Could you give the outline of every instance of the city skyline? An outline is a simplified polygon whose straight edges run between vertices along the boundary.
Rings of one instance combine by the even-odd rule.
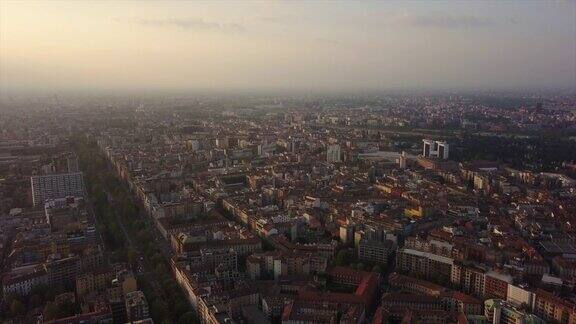
[[[576,1],[284,1],[169,1],[0,0],[0,323],[171,324],[359,324],[576,323]]]

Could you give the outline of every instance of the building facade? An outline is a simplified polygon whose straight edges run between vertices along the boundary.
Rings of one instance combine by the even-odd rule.
[[[84,189],[83,172],[71,172],[73,173],[49,174],[47,175],[31,176],[31,185],[33,205],[36,206],[43,205],[48,200],[69,197],[67,196],[84,197]]]

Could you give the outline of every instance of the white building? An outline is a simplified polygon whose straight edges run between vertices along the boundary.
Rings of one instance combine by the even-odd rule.
[[[444,141],[439,141],[424,139],[423,142],[423,151],[422,153],[423,157],[427,158],[448,159],[449,155],[449,144]]]
[[[84,197],[84,191],[83,172],[72,172],[74,173],[51,174],[31,177],[31,183],[33,204],[34,206],[43,205],[48,200],[69,197],[67,196]]]
[[[485,301],[485,315],[489,322],[495,324],[508,324],[512,323],[516,324],[527,323],[543,324],[547,322],[532,314],[527,313],[525,310],[518,308],[511,304],[505,301],[497,299],[489,299]]]
[[[67,166],[68,172],[79,172],[79,162],[77,156],[73,154],[72,154],[68,156],[66,160],[67,162]]]
[[[13,276],[7,276],[3,279],[2,292],[4,297],[15,294],[21,296],[25,296],[29,295],[32,289],[38,286],[45,285],[46,287],[49,283],[49,278],[47,273],[45,269],[39,269],[38,271],[34,271],[29,273],[21,274]]]
[[[407,165],[407,159],[406,152],[402,151],[402,153],[399,158],[399,168],[404,169],[406,169]]]
[[[509,284],[507,292],[507,301],[516,306],[520,306],[525,305],[531,308],[534,306],[535,297],[534,293],[527,288],[528,287],[517,286]]]
[[[335,144],[327,146],[327,162],[330,163],[337,163],[341,162],[341,150],[339,145]]]

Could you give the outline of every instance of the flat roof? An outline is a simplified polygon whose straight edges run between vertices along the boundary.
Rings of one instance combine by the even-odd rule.
[[[438,255],[431,253],[425,252],[407,248],[405,248],[401,249],[402,252],[414,255],[431,259],[435,261],[443,263],[452,265],[453,263],[453,259],[451,258],[446,257]]]

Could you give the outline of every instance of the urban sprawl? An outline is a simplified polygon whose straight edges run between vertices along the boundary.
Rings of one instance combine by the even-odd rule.
[[[318,97],[216,96],[139,98],[49,97],[36,100],[13,97],[5,100],[0,113],[0,256],[1,284],[0,323],[266,323],[576,323],[576,97],[557,94],[455,94]]]

